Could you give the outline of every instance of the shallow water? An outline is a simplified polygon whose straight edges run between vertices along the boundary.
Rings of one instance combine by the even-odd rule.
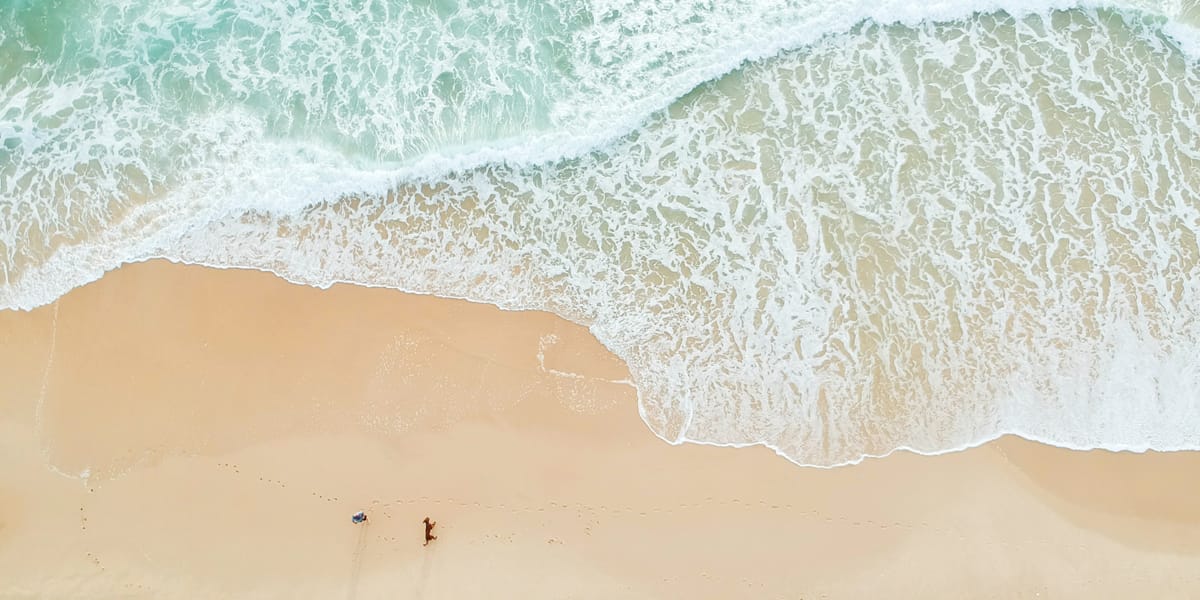
[[[650,7],[495,4],[286,3],[266,8],[216,1],[198,12],[127,8],[97,29],[87,14],[61,26],[79,48],[39,41],[44,60],[25,55],[38,22],[0,39],[0,52],[43,67],[2,72],[0,191],[6,273],[0,304],[25,308],[44,303],[123,262],[156,255],[215,266],[256,266],[314,286],[349,281],[557,312],[584,323],[631,366],[646,423],[666,440],[729,444],[767,443],[799,464],[835,465],[903,447],[938,453],[1011,433],[1073,447],[1200,449],[1200,295],[1200,114],[1200,73],[1189,51],[1195,5],[1147,6],[1143,11],[1090,9],[985,12],[779,5]],[[12,6],[4,17],[30,19],[31,7]],[[711,80],[745,57],[766,57]],[[119,48],[89,62],[89,48]]]

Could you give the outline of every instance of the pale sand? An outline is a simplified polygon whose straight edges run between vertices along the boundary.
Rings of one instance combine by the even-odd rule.
[[[582,328],[544,313],[513,313],[471,303],[344,286],[322,291],[286,283],[268,274],[151,263],[124,267],[34,313],[0,313],[0,597],[629,598],[1200,598],[1200,454],[1077,453],[1013,439],[935,458],[904,453],[833,471],[797,467],[762,448],[673,447],[655,438],[638,418],[626,369]],[[421,517],[437,519],[440,539],[423,549]],[[369,525],[351,525],[350,514],[367,509]]]

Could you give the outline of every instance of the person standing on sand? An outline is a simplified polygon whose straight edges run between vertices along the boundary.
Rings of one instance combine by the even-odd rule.
[[[356,524],[367,522],[367,517],[364,511],[359,512],[352,515],[352,522]]]
[[[437,539],[437,536],[431,534],[433,529],[436,525],[436,521],[431,521],[429,517],[425,517],[423,521],[425,525],[425,541],[423,545],[427,546],[429,542]]]

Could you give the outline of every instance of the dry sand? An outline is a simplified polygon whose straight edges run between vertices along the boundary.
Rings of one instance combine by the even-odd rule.
[[[905,453],[833,470],[799,468],[765,450],[666,445],[641,424],[625,367],[582,328],[545,313],[507,313],[490,306],[348,286],[319,290],[288,284],[268,274],[154,263],[127,266],[32,313],[0,313],[0,597],[557,598],[1200,598],[1200,454],[1079,453],[1011,439],[936,458]],[[421,518],[437,519],[439,540],[423,548]],[[361,508],[371,517],[364,527],[351,524],[350,515]]]

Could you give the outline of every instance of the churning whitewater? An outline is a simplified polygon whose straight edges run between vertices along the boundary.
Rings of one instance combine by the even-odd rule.
[[[941,453],[1010,433],[1076,448],[1200,449],[1200,40],[1200,2],[1170,2],[1098,7],[1025,2],[971,6],[797,2],[711,3],[335,0],[182,3],[110,0],[81,8],[67,2],[9,2],[0,8],[0,308],[38,307],[124,263],[155,257],[216,266],[261,268],[312,286],[344,281],[551,311],[585,324],[631,367],[645,423],[667,441],[770,445],[796,463],[831,466],[902,448]]]

